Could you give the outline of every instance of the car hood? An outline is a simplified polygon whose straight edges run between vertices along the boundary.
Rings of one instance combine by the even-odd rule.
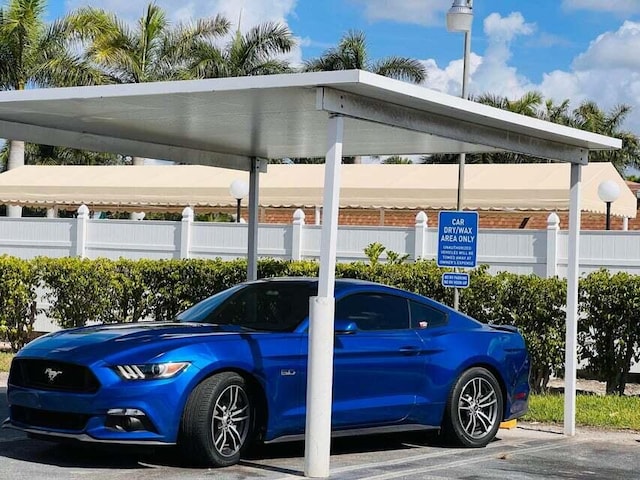
[[[30,343],[19,352],[19,356],[43,357],[84,363],[107,358],[108,356],[117,352],[141,350],[150,351],[154,350],[163,351],[177,348],[183,344],[192,344],[204,339],[211,340],[216,337],[237,337],[243,333],[237,326],[187,323],[145,322],[132,324],[99,325],[54,332],[39,338]]]

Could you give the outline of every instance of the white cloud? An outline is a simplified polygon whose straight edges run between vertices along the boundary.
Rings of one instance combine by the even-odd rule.
[[[532,26],[526,29],[521,21],[514,22],[515,16],[508,23],[497,17],[485,22],[485,31],[489,45],[483,57],[471,54],[471,94],[489,93],[517,98],[528,91],[538,90],[546,97],[559,102],[569,99],[573,108],[586,100],[595,101],[601,108],[608,110],[619,104],[627,104],[633,107],[624,127],[640,135],[640,63],[635,52],[640,51],[640,23],[626,21],[616,32],[607,32],[593,40],[587,50],[576,57],[569,71],[556,70],[545,74],[538,85],[518,73],[517,68],[509,63],[511,56],[511,41],[518,35],[528,35],[532,33]],[[434,60],[425,60],[429,76],[425,86],[459,96],[462,74],[462,60],[457,60],[440,69]]]
[[[626,21],[618,31],[614,32],[608,32],[601,35],[591,43],[587,51],[578,56],[573,63],[573,67],[577,70],[584,70],[612,68],[622,68],[632,70],[640,70],[640,56],[636,53],[640,51],[640,23]]]
[[[571,10],[589,10],[605,12],[620,13],[629,13],[640,12],[640,2],[636,0],[563,0],[562,5],[565,8]]]
[[[385,20],[422,25],[438,25],[443,24],[443,14],[451,7],[451,2],[447,0],[352,0],[353,2],[364,5],[364,12],[367,19],[372,22]]]
[[[496,13],[489,15],[484,22],[484,31],[489,42],[483,60],[474,76],[476,87],[472,90],[477,93],[486,92],[506,96],[517,96],[524,92],[528,86],[525,79],[517,73],[517,69],[508,65],[512,55],[511,44],[514,39],[519,36],[527,36],[533,34],[535,30],[535,25],[526,23],[521,13],[515,12],[506,17],[502,17]]]
[[[484,31],[489,43],[484,56],[480,57],[472,53],[470,60],[470,82],[469,86],[470,94],[475,95],[489,92],[493,94],[511,97],[522,95],[531,87],[530,83],[518,73],[516,68],[507,64],[511,56],[511,43],[516,37],[531,35],[535,30],[535,25],[526,23],[521,13],[511,13],[508,17],[503,17],[496,13],[488,16],[484,22]],[[462,74],[463,64],[462,60],[453,61],[443,69],[439,69],[433,60],[424,62],[428,72],[427,86],[442,91],[458,95],[461,91]]]

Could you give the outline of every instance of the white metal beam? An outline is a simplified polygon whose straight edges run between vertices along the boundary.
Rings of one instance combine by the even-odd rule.
[[[239,155],[209,151],[173,145],[147,142],[122,138],[64,130],[14,122],[0,121],[0,130],[4,138],[12,139],[47,145],[68,147],[100,152],[106,152],[148,158],[152,158],[226,168],[247,171],[251,170],[251,158]]]
[[[310,315],[307,385],[304,476],[325,478],[329,476],[330,468],[331,421],[332,407],[334,328],[334,297],[337,233],[341,166],[344,120],[341,116],[331,116],[328,125],[328,148],[326,156],[323,213],[318,291],[318,297],[310,297]]]
[[[266,162],[252,157],[249,182],[248,229],[247,275],[247,280],[257,280],[257,250],[258,230],[259,226],[258,221],[259,199],[259,175],[261,170],[266,170]],[[261,169],[262,162],[264,164]]]
[[[319,87],[317,97],[318,108],[327,112],[376,123],[451,139],[466,144],[476,144],[542,158],[585,164],[586,150],[545,139],[507,131],[502,129],[406,107],[325,87]]]
[[[566,333],[565,346],[565,366],[564,435],[575,436],[577,364],[578,296],[579,266],[579,246],[581,215],[580,205],[581,187],[581,164],[571,164],[571,171],[569,225],[567,287]],[[585,161],[589,159],[585,156]]]

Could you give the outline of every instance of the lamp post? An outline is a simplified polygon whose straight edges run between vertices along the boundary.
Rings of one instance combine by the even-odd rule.
[[[237,200],[236,219],[236,223],[240,223],[241,209],[241,203],[242,199],[246,197],[249,193],[249,186],[244,180],[237,179],[232,182],[229,189],[231,196]]]
[[[473,18],[473,0],[454,0],[452,6],[448,11],[446,21],[448,31],[455,32],[464,32],[463,80],[461,97],[468,100],[469,60],[471,45],[471,30]],[[458,163],[459,167],[458,174],[457,205],[457,211],[463,210],[464,190],[464,172],[466,157],[466,153],[460,153]],[[458,310],[459,306],[459,291],[456,287],[454,290],[454,309]]]
[[[607,180],[600,183],[598,187],[598,195],[601,200],[606,203],[606,222],[605,229],[610,231],[611,204],[619,198],[620,194],[620,187],[615,181],[611,180]]]

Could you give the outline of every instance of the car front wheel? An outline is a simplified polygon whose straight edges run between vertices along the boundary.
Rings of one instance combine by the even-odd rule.
[[[466,371],[458,378],[449,395],[445,414],[444,433],[447,439],[456,444],[469,447],[484,447],[495,437],[502,419],[503,409],[503,399],[501,389],[494,375],[484,368],[475,367]]]
[[[193,463],[221,467],[237,464],[249,440],[252,422],[252,407],[244,378],[234,372],[223,372],[206,379],[195,388],[189,397],[183,414],[180,439],[180,447],[184,456]]]

